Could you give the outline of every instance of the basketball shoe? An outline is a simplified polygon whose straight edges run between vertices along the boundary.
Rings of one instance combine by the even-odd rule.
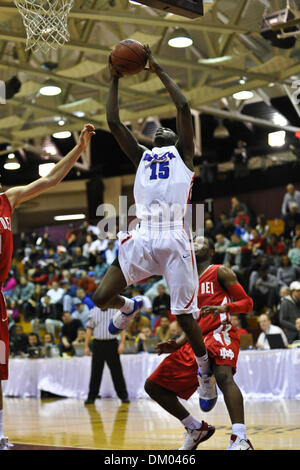
[[[239,436],[232,434],[230,440],[230,446],[226,449],[229,450],[254,450],[254,449],[251,443],[248,439],[242,439],[238,437]]]
[[[198,390],[200,407],[203,412],[207,412],[211,410],[215,405],[217,401],[217,391],[215,378],[212,374],[210,375],[201,375],[198,369],[198,375],[197,373],[199,385]]]
[[[137,311],[141,309],[143,305],[143,301],[142,298],[137,296],[132,298],[134,302],[134,308],[132,312],[128,314],[120,311],[117,312],[110,321],[108,328],[109,332],[113,335],[117,335],[118,334],[127,327],[130,321],[134,316]]]
[[[185,440],[182,447],[178,450],[195,450],[200,443],[205,441],[209,439],[214,433],[215,431],[215,427],[214,427],[203,421],[202,420],[202,425],[200,429],[190,429],[186,428]]]
[[[0,439],[0,450],[9,450],[10,447],[14,447],[12,446],[14,445],[8,442],[8,438],[7,437],[3,437],[1,438]]]

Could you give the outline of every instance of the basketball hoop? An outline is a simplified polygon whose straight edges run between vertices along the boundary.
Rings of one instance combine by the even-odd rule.
[[[26,43],[26,50],[42,51],[46,53],[51,49],[55,49],[62,45],[69,40],[70,35],[67,26],[68,15],[73,5],[73,0],[13,0],[22,17],[27,36]]]

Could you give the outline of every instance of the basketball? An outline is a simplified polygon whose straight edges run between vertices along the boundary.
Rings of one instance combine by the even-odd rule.
[[[120,42],[115,46],[110,55],[112,63],[116,70],[121,73],[125,75],[131,75],[136,74],[140,72],[145,68],[147,61],[147,55],[144,49],[143,44],[135,40],[131,39],[125,39]]]

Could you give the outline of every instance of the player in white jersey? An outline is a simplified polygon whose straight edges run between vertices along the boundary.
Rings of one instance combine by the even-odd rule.
[[[107,119],[109,127],[121,148],[137,168],[134,189],[137,217],[140,221],[140,227],[130,232],[119,232],[119,257],[110,267],[93,297],[95,304],[103,310],[110,308],[121,309],[114,317],[110,325],[110,332],[116,334],[127,326],[133,315],[143,306],[140,298],[129,299],[119,295],[124,288],[153,275],[163,275],[168,285],[171,299],[171,312],[177,315],[179,324],[186,334],[196,357],[200,371],[205,377],[205,387],[211,388],[212,396],[216,394],[214,379],[207,380],[211,373],[209,363],[200,328],[193,316],[197,317],[199,312],[197,301],[198,284],[196,263],[191,235],[184,226],[184,215],[191,193],[194,176],[193,160],[194,156],[193,127],[189,104],[177,85],[154,59],[149,48],[145,46],[148,56],[150,71],[156,73],[169,93],[177,109],[177,136],[171,129],[159,128],[154,136],[154,148],[150,150],[140,144],[126,126],[120,121],[118,101],[118,87],[120,75],[111,65],[111,84],[107,104]]]

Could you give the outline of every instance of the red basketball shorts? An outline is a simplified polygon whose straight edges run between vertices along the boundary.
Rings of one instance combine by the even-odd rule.
[[[0,380],[8,380],[8,370],[9,348],[9,340],[8,323],[5,300],[3,296],[0,291]]]
[[[166,357],[148,378],[148,379],[175,393],[177,396],[186,400],[189,399],[198,388],[197,369],[198,368],[193,351],[190,345],[187,342],[183,347]],[[236,371],[236,365],[238,357],[240,340],[235,331],[228,331],[225,342],[223,335],[221,337],[212,332],[208,333],[204,338],[209,357],[218,365],[228,365],[232,367],[234,374]]]

